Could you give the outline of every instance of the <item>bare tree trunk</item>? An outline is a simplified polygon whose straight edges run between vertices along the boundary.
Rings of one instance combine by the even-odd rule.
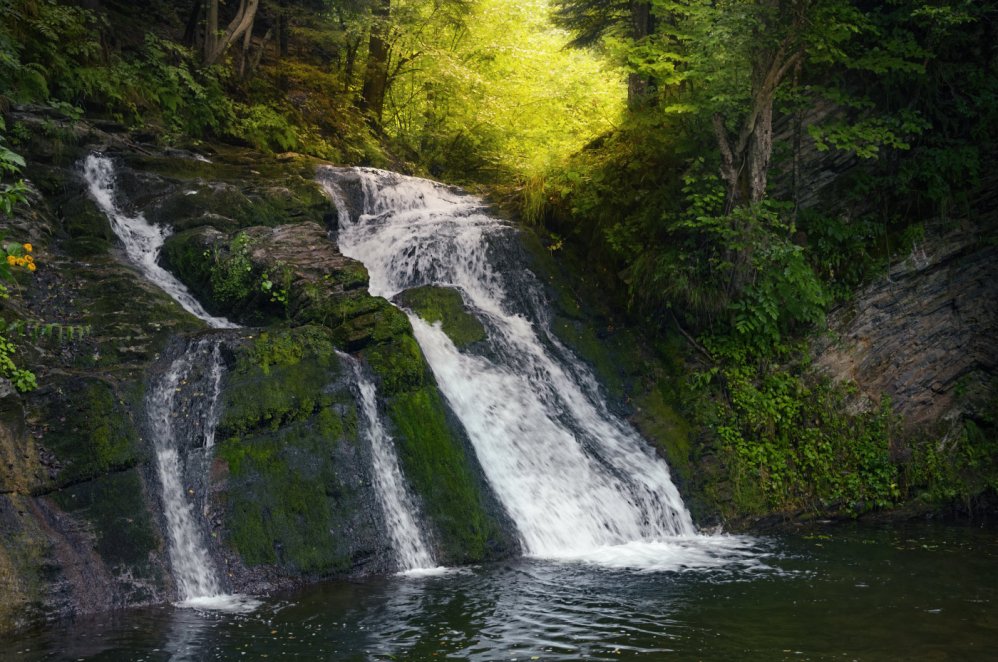
[[[238,75],[241,78],[245,77],[247,68],[247,61],[252,44],[252,40],[253,22],[244,34],[242,46],[239,54]]]
[[[205,0],[205,11],[206,17],[203,48],[203,61],[210,64],[209,60],[217,45],[218,31],[218,19],[219,11],[218,0]]]
[[[289,50],[290,18],[290,13],[288,9],[288,0],[281,0],[279,4],[280,7],[278,33],[278,43],[279,57],[284,58],[288,56]]]
[[[348,40],[346,51],[344,77],[344,83],[343,92],[346,93],[350,92],[354,77],[354,71],[356,63],[358,51],[362,43],[360,39]]]
[[[379,126],[382,120],[384,104],[388,82],[388,68],[389,46],[387,42],[387,32],[391,6],[391,0],[379,0],[373,11],[374,21],[372,25],[370,34],[368,56],[360,102],[360,109]]]
[[[231,43],[244,36],[252,27],[259,5],[259,0],[241,0],[235,16],[228,26],[224,34],[219,37],[215,46],[209,53],[207,48],[205,49],[206,55],[204,63],[209,66],[215,64],[222,56]],[[210,0],[216,13],[215,21],[217,33],[217,0]],[[211,28],[211,19],[207,28]],[[211,15],[209,10],[209,20]]]
[[[721,176],[727,187],[727,211],[744,204],[756,203],[765,198],[772,151],[773,127],[773,103],[776,90],[791,68],[802,59],[800,51],[787,56],[785,43],[774,52],[760,54],[753,68],[752,105],[749,115],[745,118],[737,139],[733,144],[730,139],[722,115],[716,114],[712,120],[722,159]]]
[[[204,15],[205,5],[204,0],[196,0],[193,5],[186,24],[184,38],[184,43],[196,49],[200,48],[201,44],[202,36],[199,29]]]

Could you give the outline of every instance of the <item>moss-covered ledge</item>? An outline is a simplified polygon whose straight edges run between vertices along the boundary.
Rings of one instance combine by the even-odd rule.
[[[412,311],[430,324],[439,322],[444,333],[448,336],[458,349],[466,349],[478,342],[484,341],[487,336],[485,328],[479,319],[467,309],[460,292],[453,288],[438,286],[422,286],[399,293],[394,299],[397,304]]]

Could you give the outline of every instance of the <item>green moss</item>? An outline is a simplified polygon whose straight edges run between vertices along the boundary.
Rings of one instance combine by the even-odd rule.
[[[106,254],[115,239],[107,218],[90,199],[82,197],[75,197],[64,203],[59,210],[64,230],[69,239],[64,245],[71,257],[80,258]]]
[[[216,183],[211,186],[192,183],[190,190],[181,190],[164,199],[150,211],[150,220],[169,224],[181,230],[210,225],[227,232],[253,226],[275,226],[291,222],[314,221],[322,224],[330,205],[314,182],[295,176],[278,177],[270,181],[259,180],[246,187],[247,179],[252,182],[253,178],[244,171],[235,184]]]
[[[101,559],[111,567],[123,565],[134,578],[159,576],[149,559],[161,548],[161,542],[155,531],[144,497],[144,489],[137,468],[125,471],[110,474],[54,492],[51,497],[61,509],[89,522],[96,537],[96,550]]]
[[[488,515],[483,502],[482,487],[476,482],[471,461],[459,439],[449,426],[441,398],[434,384],[397,394],[389,399],[387,409],[396,431],[396,442],[406,476],[415,492],[421,497],[426,515],[436,526],[447,561],[479,561],[492,557],[503,536],[497,521]]]
[[[434,286],[425,286],[407,290],[398,295],[397,302],[401,305],[412,310],[424,320],[431,323],[440,322],[442,329],[460,350],[474,343],[485,340],[486,332],[481,322],[471,313],[466,308],[460,293],[456,289]]]
[[[238,356],[233,379],[224,394],[224,413],[219,424],[221,434],[237,434],[260,428],[278,429],[282,425],[309,418],[328,401],[322,390],[339,371],[339,362],[328,331],[315,325],[291,329],[263,332]]]
[[[331,532],[356,531],[366,526],[356,518],[371,519],[362,502],[361,475],[353,465],[341,466],[338,459],[356,456],[339,448],[344,443],[355,445],[358,427],[355,400],[342,379],[342,367],[332,345],[330,331],[316,326],[266,331],[239,350],[225,393],[224,412],[218,430],[225,437],[216,454],[229,468],[226,495],[226,529],[229,543],[249,565],[273,564],[296,573],[326,575],[350,569],[357,540],[335,538]]]
[[[45,536],[38,523],[33,517],[10,517],[15,511],[25,512],[31,510],[30,497],[13,494],[0,494],[0,636],[9,634],[29,624],[43,622],[49,611],[44,600],[47,567]]]
[[[394,394],[423,386],[428,381],[428,369],[418,344],[412,335],[402,335],[392,341],[373,346],[365,350],[365,355],[372,369],[379,378],[379,390],[383,397],[389,397]]]
[[[179,275],[180,279],[198,295],[212,297],[211,287],[212,273],[214,262],[211,258],[211,252],[204,242],[203,235],[200,230],[189,230],[173,234],[168,237],[162,249],[162,258],[169,269]]]
[[[654,388],[635,397],[634,401],[635,413],[632,419],[644,437],[653,441],[661,447],[674,474],[684,483],[689,483],[693,478],[693,468],[691,462],[690,432],[688,424],[670,403],[660,389]]]
[[[351,530],[344,522],[364,513],[358,484],[346,484],[338,476],[333,456],[336,446],[346,440],[355,441],[347,434],[356,434],[356,411],[349,392],[331,400],[310,418],[285,424],[274,432],[260,431],[228,438],[220,445],[217,456],[228,464],[230,475],[226,497],[226,509],[228,542],[248,565],[275,564],[291,571],[308,574],[329,574],[347,570],[351,566],[353,541],[337,539],[331,532]]]
[[[39,403],[43,408],[35,414],[44,422],[42,445],[53,453],[62,467],[54,481],[58,486],[96,477],[109,471],[134,466],[141,457],[139,437],[126,404],[116,393],[112,386],[100,380],[75,378],[62,381],[53,396]]]

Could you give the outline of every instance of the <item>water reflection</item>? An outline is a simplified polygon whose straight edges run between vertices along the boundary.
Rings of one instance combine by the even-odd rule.
[[[333,583],[268,601],[252,614],[203,613],[188,609],[160,608],[128,612],[0,644],[0,660],[148,660],[153,661],[294,659],[323,660],[622,660],[699,659],[703,660],[986,659],[998,646],[998,572],[998,536],[992,530],[921,526],[891,529],[841,528],[757,544],[755,556],[767,569],[734,566],[651,572],[529,559],[427,577],[389,577],[354,583]]]
[[[212,627],[212,622],[217,617],[212,614],[189,609],[177,609],[172,611],[163,649],[169,654],[168,662],[197,662],[206,659],[207,638]]]

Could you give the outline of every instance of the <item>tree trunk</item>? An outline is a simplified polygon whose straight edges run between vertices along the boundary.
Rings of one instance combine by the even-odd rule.
[[[252,27],[259,5],[259,0],[241,0],[235,16],[229,24],[224,34],[218,37],[213,49],[209,50],[206,43],[204,64],[210,66],[218,62],[231,43],[244,36]],[[209,18],[206,31],[211,31],[212,35],[217,34],[217,20],[218,0],[208,0],[212,3],[209,7]],[[214,20],[211,15],[213,9],[215,13]],[[212,31],[212,22],[214,22],[214,30]]]
[[[202,19],[204,15],[205,3],[201,0],[196,0],[189,15],[186,24],[184,38],[184,43],[196,50],[201,47],[201,36],[199,28],[201,27]]]
[[[203,50],[203,61],[208,63],[210,57],[216,48],[218,35],[218,17],[219,11],[218,0],[205,0],[205,11],[206,17]]]
[[[345,58],[344,81],[343,94],[350,93],[354,79],[354,71],[359,50],[362,42],[359,38],[355,40],[348,40]]]
[[[653,29],[653,20],[650,1],[645,0],[631,0],[630,5],[631,35],[635,42],[649,36]],[[648,77],[632,71],[628,76],[628,106],[633,109],[642,106],[649,98],[654,84]]]
[[[284,58],[288,56],[289,50],[290,18],[290,13],[288,9],[288,0],[281,0],[279,4],[280,8],[278,32],[278,39],[279,57]]]
[[[254,21],[251,21],[249,27],[244,33],[242,46],[239,57],[238,74],[240,78],[245,78],[247,71],[247,62],[250,56],[250,51],[252,44],[252,36]]]
[[[377,125],[381,124],[388,81],[388,67],[389,47],[387,41],[388,20],[390,15],[391,0],[379,0],[373,11],[373,22],[370,34],[368,56],[360,102],[360,109]]]
[[[802,54],[797,52],[787,56],[785,43],[776,50],[760,53],[753,66],[752,107],[741,128],[737,140],[732,144],[722,116],[716,113],[713,120],[715,134],[722,157],[721,176],[727,187],[727,213],[738,206],[760,202],[765,198],[772,151],[773,125],[773,103],[777,89],[791,68],[801,60]]]

